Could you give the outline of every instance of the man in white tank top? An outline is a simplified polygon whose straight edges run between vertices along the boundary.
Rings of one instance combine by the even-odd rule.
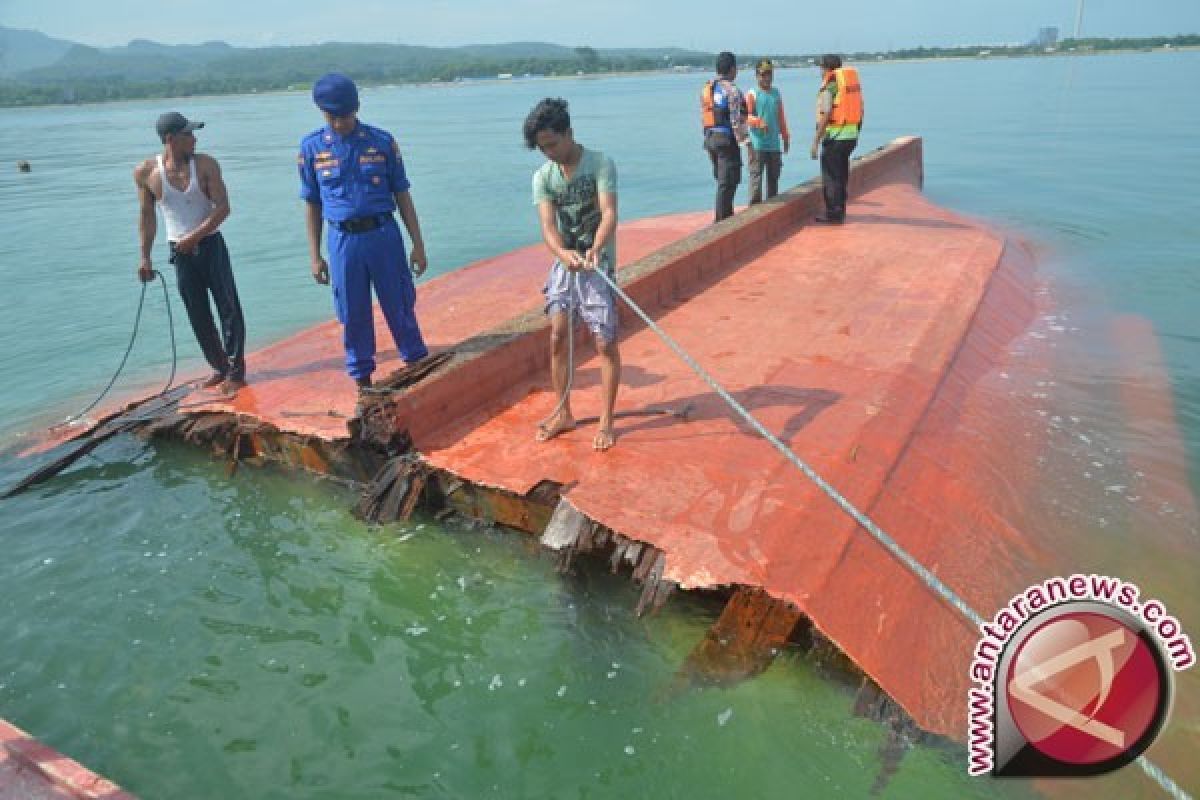
[[[202,385],[220,388],[229,395],[245,386],[244,342],[246,329],[227,250],[218,228],[230,213],[227,191],[216,159],[195,152],[195,130],[204,126],[202,122],[190,121],[176,111],[160,115],[155,128],[164,146],[163,152],[138,164],[133,173],[140,200],[139,230],[142,255],[137,274],[144,283],[154,279],[151,252],[157,229],[156,206],[161,210],[170,248],[170,262],[175,265],[179,291],[200,348],[214,372]],[[222,327],[218,334],[209,301],[210,294]]]

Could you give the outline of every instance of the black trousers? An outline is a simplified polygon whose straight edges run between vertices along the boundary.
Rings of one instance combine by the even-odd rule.
[[[826,215],[829,219],[843,220],[846,212],[846,201],[851,155],[857,144],[857,139],[849,140],[835,140],[823,139],[820,159]]]
[[[733,215],[733,203],[737,188],[741,180],[742,161],[740,148],[736,140],[731,134],[710,130],[705,133],[704,149],[708,152],[712,163],[714,179],[717,183],[715,210],[715,221],[720,221]]]
[[[219,232],[204,238],[190,256],[178,253],[174,242],[170,242],[171,262],[175,265],[178,289],[182,299],[194,334],[206,360],[214,371],[230,378],[241,380],[245,377],[245,328],[242,310],[232,272],[229,255],[223,238]],[[209,302],[210,293],[221,322],[221,335],[217,331]]]
[[[765,199],[770,199],[778,194],[778,188],[782,165],[782,153],[778,151],[764,151],[754,150],[750,160],[750,205],[760,203],[764,199],[763,192],[763,180],[765,172],[766,184],[766,192]]]

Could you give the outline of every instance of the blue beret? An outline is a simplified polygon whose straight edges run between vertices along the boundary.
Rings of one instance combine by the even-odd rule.
[[[337,73],[327,73],[321,77],[314,83],[312,93],[314,102],[321,110],[337,116],[344,116],[357,111],[359,107],[359,101],[357,89],[353,81],[344,75]]]

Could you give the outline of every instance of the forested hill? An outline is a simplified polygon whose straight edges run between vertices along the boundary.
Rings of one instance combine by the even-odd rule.
[[[658,69],[676,66],[711,67],[715,54],[673,48],[643,49],[597,49],[532,42],[438,48],[408,45],[341,43],[288,47],[238,48],[219,41],[195,45],[166,45],[138,39],[123,47],[98,48],[52,39],[39,33],[0,27],[0,105],[20,105],[272,90],[308,85],[324,71],[339,70],[366,84],[441,81],[515,75],[553,75]]]
[[[137,39],[122,47],[94,48],[29,31],[0,27],[0,107],[263,91],[307,87],[322,73],[332,70],[343,71],[365,85],[410,82],[448,81],[530,75],[541,76],[588,74],[696,67],[711,71],[715,54],[674,48],[602,49],[531,42],[439,48],[409,45],[338,43],[288,47],[240,48],[219,41],[192,45],[168,45]],[[1200,34],[1136,39],[1066,39],[1048,47],[1039,43],[945,47],[919,47],[883,52],[843,53],[851,62],[936,58],[987,58],[1079,55],[1109,51],[1154,50],[1200,47]],[[743,65],[754,64],[761,55],[770,55],[783,65],[811,64],[815,56],[738,53]]]

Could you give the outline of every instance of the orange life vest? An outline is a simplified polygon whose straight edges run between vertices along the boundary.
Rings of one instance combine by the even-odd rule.
[[[714,100],[714,88],[719,79],[706,81],[701,90],[701,116],[702,128],[706,130],[716,128],[732,132],[728,101],[729,93],[723,91],[724,102],[718,105]]]
[[[862,90],[857,71],[854,67],[844,66],[827,73],[820,90],[825,91],[831,81],[836,81],[836,91],[828,124],[832,126],[855,125],[861,124],[863,117],[863,105]]]

